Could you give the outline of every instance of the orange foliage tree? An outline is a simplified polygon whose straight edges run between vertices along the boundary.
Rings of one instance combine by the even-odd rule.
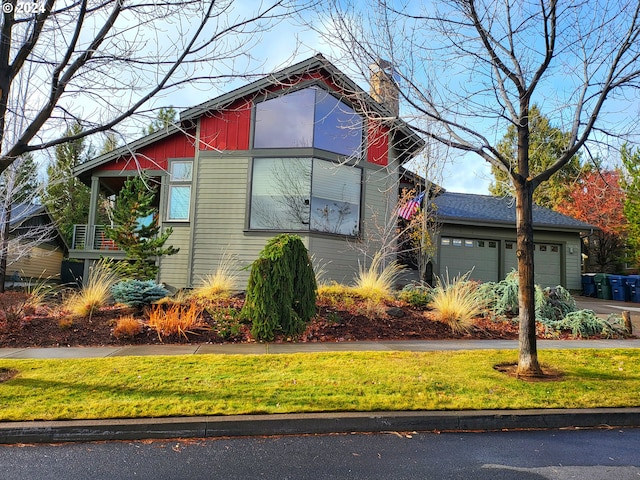
[[[621,172],[617,170],[595,170],[582,175],[569,193],[566,203],[557,206],[557,211],[598,227],[584,239],[590,269],[595,269],[601,272],[612,272],[617,271],[624,255],[626,222],[624,211],[625,193],[621,186]]]

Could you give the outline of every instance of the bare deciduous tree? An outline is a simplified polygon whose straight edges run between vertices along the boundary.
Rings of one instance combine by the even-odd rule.
[[[34,179],[35,164],[32,158],[27,154],[17,159],[0,175],[0,292],[4,292],[6,276],[10,266],[14,263],[31,254],[35,248],[53,239],[56,233],[55,225],[50,222],[36,222],[36,217],[41,216],[41,211],[35,203],[42,192],[42,185]]]
[[[83,0],[23,2],[19,0],[5,0],[0,18],[0,173],[19,156],[110,129],[135,114],[144,114],[153,96],[186,82],[206,82],[208,91],[214,82],[246,74],[252,48],[260,41],[260,34],[288,15],[304,7],[304,1],[280,0],[240,4],[231,0],[169,0],[161,2],[110,0]],[[65,129],[76,122],[83,128],[75,137],[64,137]]]
[[[516,200],[520,322],[518,374],[523,375],[542,375],[537,354],[535,327],[532,198],[535,189],[566,165],[587,142],[608,142],[613,134],[624,134],[629,120],[636,121],[637,112],[625,113],[631,106],[630,100],[640,83],[640,3],[636,0],[562,2],[558,0],[520,1],[465,0],[410,2],[378,0],[365,7],[359,2],[335,1],[325,4],[322,31],[328,40],[341,48],[349,63],[365,67],[383,57],[395,65],[404,118],[424,135],[438,142],[475,155],[507,173],[514,187]],[[532,104],[537,104],[544,115],[569,134],[555,161],[543,171],[532,173],[529,156],[530,131],[529,114]],[[517,131],[517,156],[511,161],[495,147],[510,125]]]

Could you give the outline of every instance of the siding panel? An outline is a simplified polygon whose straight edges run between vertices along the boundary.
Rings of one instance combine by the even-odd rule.
[[[159,278],[161,283],[174,288],[182,288],[187,285],[189,260],[190,240],[190,225],[173,225],[173,232],[167,241],[166,246],[171,245],[180,249],[177,254],[161,258],[160,263]]]
[[[249,158],[232,158],[208,157],[203,154],[200,159],[198,173],[195,177],[198,183],[196,205],[194,217],[194,235],[191,285],[196,286],[201,277],[214,271],[224,255],[231,255],[237,259],[239,267],[245,267],[254,261],[268,239],[275,235],[271,233],[245,235],[245,211],[247,199],[247,186],[249,166]],[[246,269],[239,272],[238,288],[244,291],[249,273]]]
[[[248,150],[249,146],[249,135],[252,103],[249,101],[239,101],[230,106],[226,110],[214,112],[209,115],[201,117],[200,122],[200,150],[206,150],[232,151],[239,150]]]
[[[10,254],[7,260],[7,276],[6,281],[9,282],[12,274],[16,271],[19,276],[25,279],[31,278],[44,280],[48,279],[55,280],[60,280],[61,266],[63,258],[63,252],[58,248],[49,248],[43,246],[41,247],[35,247],[27,254],[16,261],[14,256]]]

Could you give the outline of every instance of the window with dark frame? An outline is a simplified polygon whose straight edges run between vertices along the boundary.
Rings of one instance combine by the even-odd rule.
[[[353,109],[325,90],[315,85],[260,102],[256,106],[254,121],[253,149],[315,148],[315,156],[280,157],[254,157],[252,165],[249,229],[256,230],[310,231],[353,236],[360,234],[362,168],[334,159],[317,158],[317,150],[323,150],[350,158],[362,156],[363,120]]]

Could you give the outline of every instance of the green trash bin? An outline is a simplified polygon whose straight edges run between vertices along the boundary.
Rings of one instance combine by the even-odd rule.
[[[611,290],[611,286],[609,282],[609,275],[604,273],[599,273],[594,276],[594,282],[596,286],[596,290],[597,298],[603,299],[610,300],[612,299]]]

